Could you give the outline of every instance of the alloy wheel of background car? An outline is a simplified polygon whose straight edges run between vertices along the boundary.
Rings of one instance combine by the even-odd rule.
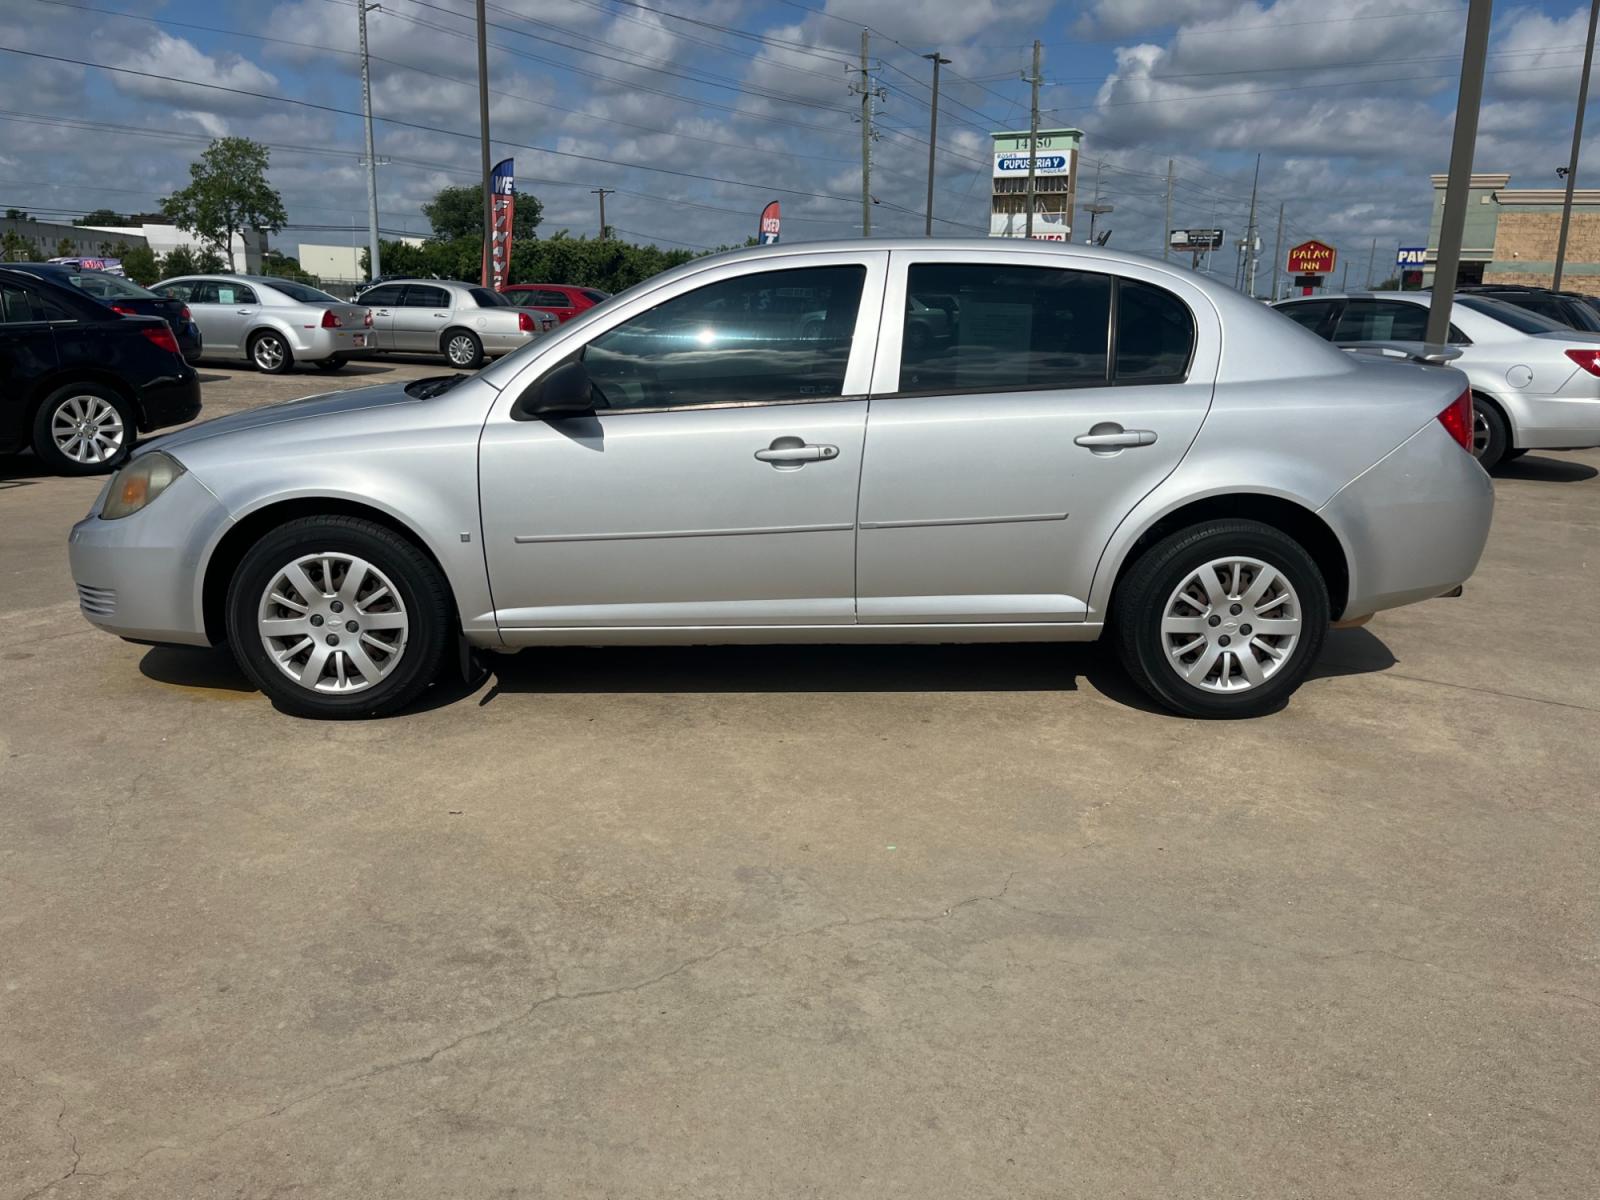
[[[446,355],[451,364],[459,368],[468,369],[476,368],[481,363],[483,355],[481,344],[473,334],[461,330],[451,334],[446,343]]]
[[[73,384],[60,389],[47,398],[37,413],[33,438],[35,453],[60,474],[78,475],[110,472],[121,464],[131,452],[135,436],[132,417],[127,401],[109,390],[95,384]]]
[[[257,369],[265,373],[284,373],[293,365],[293,357],[281,335],[273,332],[263,332],[255,335],[250,341],[250,358]]]
[[[1509,432],[1504,418],[1493,404],[1474,395],[1473,410],[1472,453],[1484,470],[1490,470],[1503,460],[1509,447]]]
[[[410,703],[440,675],[457,626],[449,590],[436,564],[404,534],[373,521],[348,515],[297,518],[271,530],[246,552],[231,580],[226,605],[228,642],[242,669],[281,710],[309,717],[348,718],[388,715]]]
[[[279,571],[263,591],[258,605],[257,626],[263,645],[277,668],[300,686],[313,691],[347,694],[373,687],[392,672],[405,653],[410,624],[396,585],[382,572],[360,557],[336,551],[299,556]]]
[[[1316,562],[1296,540],[1274,527],[1252,520],[1218,519],[1174,532],[1146,549],[1118,578],[1111,614],[1114,640],[1124,665],[1136,683],[1165,706],[1184,715],[1214,718],[1257,716],[1277,709],[1295,690],[1319,654],[1328,629],[1329,601],[1326,584]]]

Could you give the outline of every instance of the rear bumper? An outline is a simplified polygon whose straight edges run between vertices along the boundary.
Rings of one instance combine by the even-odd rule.
[[[340,357],[366,352],[374,348],[374,339],[371,329],[345,327],[332,329],[318,327],[311,329],[296,329],[293,351],[296,357],[313,361],[339,356]]]
[[[1351,620],[1381,610],[1436,597],[1462,584],[1475,570],[1487,539],[1493,511],[1493,485],[1475,460],[1454,442],[1439,423],[1431,421],[1396,450],[1346,486],[1318,511],[1344,541],[1349,555],[1349,596],[1344,610],[1336,619]]]
[[[69,561],[84,617],[97,627],[126,638],[165,643],[208,645],[202,603],[200,570],[206,554],[230,522],[226,509],[192,474],[184,474],[143,511],[111,522],[97,516],[105,492],[87,517],[74,526],[68,537]]]
[[[479,332],[485,354],[496,356],[505,355],[521,348],[537,338],[538,334],[521,332],[511,333],[495,333]]]
[[[139,429],[144,432],[185,423],[196,418],[201,410],[201,392],[198,375],[195,369],[185,363],[182,369],[171,376],[158,379],[141,388],[139,394]]]
[[[1576,449],[1600,445],[1600,396],[1582,395],[1529,396],[1523,394],[1512,408],[1513,443],[1520,449]],[[1580,372],[1588,383],[1600,382]]]

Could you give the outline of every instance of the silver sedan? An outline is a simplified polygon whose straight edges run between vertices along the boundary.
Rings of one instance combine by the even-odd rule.
[[[443,354],[454,367],[476,369],[486,358],[503,355],[519,349],[556,326],[555,318],[544,311],[518,308],[492,289],[450,280],[388,280],[358,294],[359,301],[373,311],[376,350]]]
[[[570,644],[1083,641],[1109,636],[1134,680],[1167,707],[1196,717],[1245,717],[1281,707],[1317,658],[1329,625],[1455,591],[1474,571],[1492,518],[1492,486],[1470,454],[1471,408],[1465,377],[1451,368],[1348,355],[1228,288],[1159,261],[1088,247],[915,239],[766,247],[698,260],[645,282],[481,372],[324,396],[220,418],[152,442],[125,466],[70,535],[71,566],[88,620],[132,640],[230,646],[243,668],[283,711],[344,718],[396,712],[471,651]],[[943,339],[908,338],[908,295],[948,297],[952,328]]]
[[[310,285],[276,277],[220,274],[176,277],[154,284],[151,291],[186,303],[201,333],[204,358],[245,358],[262,372],[274,374],[289,372],[297,361],[313,363],[322,370],[339,370],[354,356],[371,348],[371,315],[365,307],[340,300]]]

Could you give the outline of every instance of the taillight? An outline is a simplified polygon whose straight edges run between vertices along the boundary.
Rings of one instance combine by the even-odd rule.
[[[180,353],[174,334],[167,324],[163,323],[158,326],[141,327],[140,332],[145,338],[159,348],[175,355]]]
[[[321,328],[337,328],[342,327],[343,323],[342,319],[331,310],[325,310],[321,320]]]
[[[519,309],[517,314],[518,318],[519,330],[522,332],[535,332],[536,327],[531,314],[526,311]]]
[[[180,318],[184,321],[192,321],[192,316],[191,311],[187,305],[182,305],[180,309]]]
[[[1600,376],[1600,348],[1594,349],[1569,349],[1565,351],[1565,355],[1578,366],[1592,375]]]
[[[369,308],[368,310],[364,310],[364,326],[371,327],[373,323],[373,318],[372,313]]]
[[[133,309],[124,305],[112,304],[111,307],[113,311],[123,316],[133,316],[140,315]]]
[[[1469,389],[1462,393],[1451,404],[1438,414],[1438,419],[1453,439],[1466,451],[1471,452],[1473,441],[1473,407],[1471,393]]]

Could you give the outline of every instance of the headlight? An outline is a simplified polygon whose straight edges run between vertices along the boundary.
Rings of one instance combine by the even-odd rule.
[[[109,495],[100,513],[101,519],[112,520],[123,518],[141,510],[152,502],[185,472],[185,468],[175,459],[160,451],[152,451],[140,456],[121,469],[113,478]]]

